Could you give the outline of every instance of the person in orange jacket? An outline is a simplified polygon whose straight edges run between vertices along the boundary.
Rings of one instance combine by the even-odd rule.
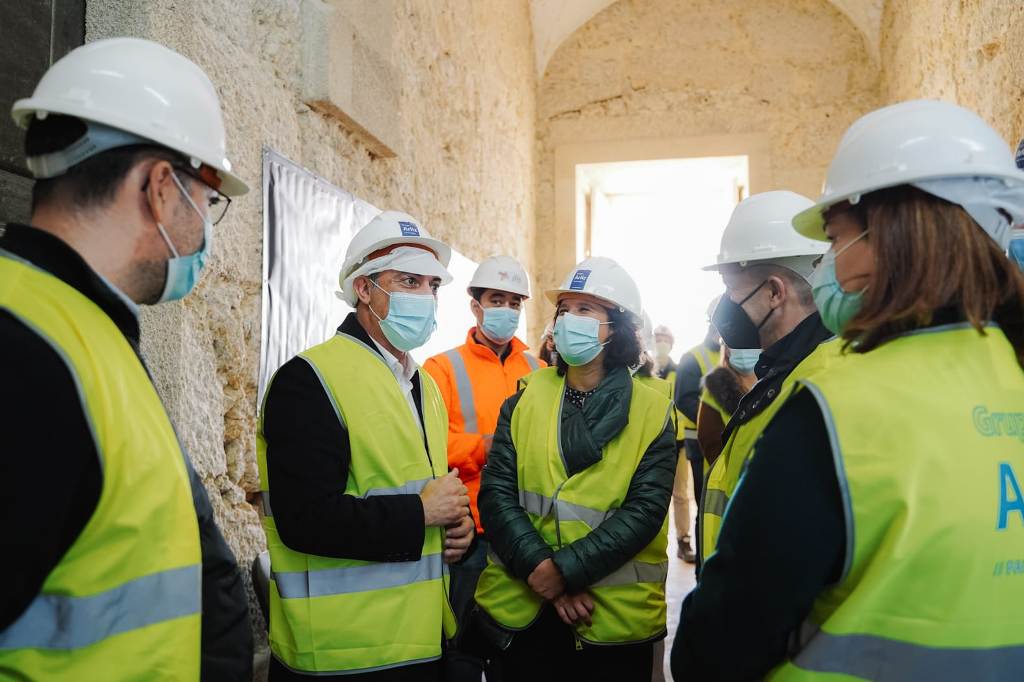
[[[501,406],[507,398],[516,393],[519,380],[527,374],[547,364],[527,351],[527,345],[515,336],[523,304],[530,296],[529,277],[517,259],[507,256],[496,256],[484,260],[478,267],[469,285],[470,306],[477,323],[468,333],[465,344],[427,359],[424,367],[437,383],[449,414],[448,461],[450,468],[458,468],[460,477],[468,489],[472,513],[477,522],[477,539],[463,560],[451,567],[451,602],[459,622],[460,636],[446,654],[445,680],[479,680],[485,662],[471,653],[464,638],[478,578],[486,564],[487,544],[484,530],[480,524],[477,503],[481,473],[486,462]]]

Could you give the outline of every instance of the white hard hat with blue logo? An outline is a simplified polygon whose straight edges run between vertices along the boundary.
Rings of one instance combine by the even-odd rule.
[[[642,302],[638,286],[624,268],[611,258],[603,257],[592,257],[580,262],[564,279],[561,286],[547,291],[546,296],[553,303],[557,305],[559,298],[566,294],[588,294],[611,306],[636,315],[638,319],[642,316]]]
[[[399,269],[416,274],[440,277],[444,285],[453,279],[446,269],[451,259],[451,248],[445,243],[433,238],[420,222],[408,214],[397,211],[384,211],[356,233],[349,244],[339,276],[339,281],[345,300],[351,305],[355,305],[356,297],[352,284],[357,277],[372,274],[387,269]]]

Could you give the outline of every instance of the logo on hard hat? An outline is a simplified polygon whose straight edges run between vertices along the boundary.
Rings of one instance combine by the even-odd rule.
[[[405,221],[399,221],[399,225],[401,230],[402,236],[413,237],[420,237],[420,232],[418,226],[413,223]]]
[[[569,287],[570,290],[584,290],[587,281],[591,273],[591,270],[577,270],[574,274]]]

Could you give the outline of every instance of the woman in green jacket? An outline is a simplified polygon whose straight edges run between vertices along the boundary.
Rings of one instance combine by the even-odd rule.
[[[675,437],[669,397],[634,380],[629,370],[640,362],[641,349],[638,337],[641,303],[635,282],[616,262],[606,258],[590,258],[570,272],[561,288],[547,292],[557,309],[554,337],[559,356],[558,366],[533,373],[502,408],[480,494],[481,519],[493,540],[492,551],[476,592],[480,624],[497,648],[492,663],[507,681],[546,679],[631,680],[651,679],[654,643],[665,636],[665,599],[667,516],[676,464]]]

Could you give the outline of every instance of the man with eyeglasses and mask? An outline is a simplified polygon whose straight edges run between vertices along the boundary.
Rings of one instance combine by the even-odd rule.
[[[139,306],[181,299],[194,287],[209,253],[213,225],[225,215],[230,195],[245,194],[248,186],[231,171],[219,101],[214,86],[198,66],[177,53],[150,41],[120,38],[94,42],[70,52],[45,73],[32,96],[14,103],[13,119],[24,128],[27,165],[35,178],[30,225],[9,224],[0,240],[0,372],[4,379],[0,410],[5,456],[0,464],[0,514],[6,527],[0,610],[0,679],[251,679],[252,641],[245,593],[235,559],[214,522],[209,499],[181,447],[140,354]]]
[[[339,276],[343,299],[353,308],[332,338],[293,357],[277,371],[268,386],[260,418],[257,445],[264,510],[263,522],[271,561],[269,612],[271,659],[269,680],[438,680],[443,641],[454,637],[456,625],[452,608],[448,564],[460,560],[472,542],[475,524],[469,512],[470,497],[457,468],[448,471],[448,413],[438,385],[409,354],[426,343],[436,327],[437,289],[453,280],[446,268],[451,258],[450,246],[432,237],[418,221],[405,213],[386,210],[363,227],[350,242]]]
[[[706,268],[721,273],[726,290],[712,316],[712,322],[730,351],[730,363],[739,371],[753,371],[758,381],[741,399],[722,436],[724,448],[709,470],[699,512],[701,557],[705,562],[715,552],[721,519],[761,431],[781,404],[777,399],[785,384],[819,369],[839,352],[814,351],[833,335],[824,327],[815,306],[809,281],[816,263],[827,249],[827,244],[798,235],[791,227],[792,216],[814,204],[810,199],[785,190],[757,194],[741,202],[734,210],[722,238],[717,264]]]

